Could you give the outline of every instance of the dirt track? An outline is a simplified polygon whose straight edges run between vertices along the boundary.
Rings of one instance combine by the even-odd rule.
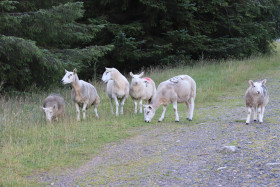
[[[231,101],[230,107],[223,103],[218,106],[203,108],[195,108],[197,115],[205,116],[203,123],[197,124],[184,120],[181,113],[181,123],[168,124],[163,123],[158,126],[147,127],[140,129],[136,136],[130,138],[117,143],[107,145],[101,153],[95,157],[89,162],[77,169],[69,169],[63,172],[42,173],[37,179],[43,183],[52,186],[280,186],[280,125],[280,82],[276,80],[268,80],[267,84],[270,96],[270,101],[265,112],[263,124],[252,123],[248,126],[244,125],[246,114],[242,95],[225,99]],[[233,152],[223,149],[224,146],[236,146],[237,150]]]

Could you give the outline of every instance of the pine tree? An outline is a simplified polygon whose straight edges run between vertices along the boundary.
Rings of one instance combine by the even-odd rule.
[[[0,29],[0,79],[6,82],[5,86],[10,86],[22,91],[35,84],[41,87],[48,87],[53,83],[58,83],[62,76],[65,68],[78,68],[82,73],[80,77],[86,79],[90,79],[94,77],[93,72],[100,66],[99,62],[99,58],[103,56],[108,52],[113,49],[113,45],[97,46],[93,45],[93,40],[98,32],[102,30],[104,25],[96,25],[94,20],[90,20],[85,23],[79,23],[75,20],[82,19],[84,12],[83,3],[79,2],[62,4],[48,9],[40,9],[34,12],[13,12],[16,8],[15,5],[20,3],[13,1],[5,0],[0,3],[1,10],[0,19],[1,24]]]

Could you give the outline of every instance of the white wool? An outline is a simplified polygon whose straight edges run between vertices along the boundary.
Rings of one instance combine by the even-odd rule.
[[[186,104],[188,108],[188,112],[189,114],[187,119],[192,121],[193,116],[194,106],[194,102],[196,95],[196,84],[195,82],[190,76],[186,75],[179,75],[161,83],[160,84],[154,96],[150,105],[146,105],[144,110],[144,114],[145,122],[150,122],[153,117],[154,116],[157,109],[162,105],[163,105],[163,112],[159,120],[160,122],[164,119],[166,108],[168,104],[173,103],[173,108],[175,112],[176,118],[175,116],[175,121],[178,122],[179,120],[179,116],[177,110],[177,103],[186,103]]]
[[[107,93],[110,100],[112,114],[114,113],[113,110],[113,100],[115,101],[116,107],[116,116],[120,115],[119,114],[118,110],[119,104],[118,100],[120,100],[120,113],[123,114],[123,108],[125,101],[127,98],[129,94],[129,83],[128,81],[117,69],[113,68],[106,68],[106,70],[103,74],[102,79],[106,84],[107,82]]]
[[[154,82],[152,79],[148,78],[140,78],[143,76],[144,72],[138,75],[131,72],[130,73],[130,74],[132,78],[130,86],[130,91],[129,93],[132,99],[134,100],[135,108],[134,112],[137,113],[137,101],[139,101],[140,114],[141,112],[142,114],[142,102],[145,101],[147,105],[148,104],[149,104],[153,97],[156,91],[156,87]]]
[[[58,94],[51,94],[44,100],[43,107],[41,107],[45,113],[46,119],[48,122],[52,122],[54,120],[63,119],[63,118],[65,114],[65,103],[63,98]]]
[[[259,122],[262,123],[265,109],[265,107],[267,104],[269,100],[269,97],[267,87],[265,86],[266,80],[265,78],[263,81],[257,82],[253,82],[251,79],[249,82],[250,86],[249,87],[246,91],[245,96],[245,101],[248,112],[247,118],[246,120],[246,124],[249,124],[250,122],[251,115],[253,112],[253,117],[254,121],[256,121],[258,115]]]
[[[74,102],[76,108],[77,114],[77,120],[80,121],[80,111],[79,107],[82,107],[83,117],[84,120],[86,117],[86,110],[90,108],[93,104],[95,109],[94,109],[96,117],[98,117],[97,108],[100,101],[100,99],[96,90],[94,86],[91,84],[82,80],[79,80],[76,69],[74,69],[73,72],[69,72],[65,70],[66,73],[62,80],[63,84],[71,83],[72,84],[72,88],[71,97]]]

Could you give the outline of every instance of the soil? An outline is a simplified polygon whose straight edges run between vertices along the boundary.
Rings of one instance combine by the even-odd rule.
[[[106,145],[101,153],[97,155],[89,162],[79,168],[68,169],[63,171],[55,172],[42,173],[37,177],[38,181],[49,186],[280,186],[280,125],[280,106],[280,82],[276,80],[267,79],[267,85],[270,97],[270,101],[267,106],[264,117],[264,123],[253,122],[248,125],[244,125],[247,113],[244,102],[244,95],[221,98],[221,105],[195,109],[196,116],[201,115],[203,117],[200,124],[189,122],[183,118],[184,114],[179,112],[181,118],[179,123],[159,123],[155,125],[143,128],[138,130],[137,135],[119,142]],[[165,122],[170,122],[175,116],[171,115]],[[226,148],[225,146],[234,146],[234,151]]]

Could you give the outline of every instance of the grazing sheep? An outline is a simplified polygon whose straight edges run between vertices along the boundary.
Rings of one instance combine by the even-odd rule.
[[[263,121],[263,119],[265,107],[267,104],[269,100],[268,90],[266,86],[265,87],[266,79],[262,80],[264,81],[257,82],[253,82],[252,80],[249,81],[250,87],[246,90],[245,97],[246,106],[248,111],[248,115],[247,117],[246,124],[247,126],[250,122],[251,113],[253,112],[253,117],[254,121],[257,121],[257,114],[258,112],[259,122],[262,123]]]
[[[167,105],[171,103],[173,103],[173,108],[175,112],[176,118],[175,117],[175,122],[179,122],[179,116],[177,110],[177,103],[181,103],[183,102],[187,105],[188,109],[189,116],[186,118],[190,121],[192,120],[193,116],[194,106],[194,102],[196,95],[196,83],[190,76],[186,75],[179,75],[161,83],[160,84],[152,100],[150,105],[145,105],[144,112],[144,116],[145,122],[150,122],[151,120],[154,116],[156,111],[160,106],[161,105],[163,105],[163,112],[159,120],[157,121],[161,122],[164,118],[165,113]]]
[[[132,79],[129,93],[132,98],[134,101],[135,107],[135,111],[133,112],[137,113],[137,101],[139,100],[140,109],[140,113],[142,113],[142,104],[143,100],[146,101],[146,104],[150,103],[156,91],[156,87],[154,81],[151,79],[146,77],[144,78],[140,78],[143,76],[144,72],[138,75],[131,72],[130,73]]]
[[[100,101],[100,99],[96,90],[94,86],[91,84],[82,80],[79,80],[76,68],[72,71],[74,72],[69,72],[65,69],[65,75],[62,80],[62,83],[65,84],[71,83],[72,84],[72,88],[71,97],[74,102],[76,108],[77,114],[77,121],[80,121],[80,111],[79,107],[82,107],[83,117],[83,119],[86,119],[86,110],[90,108],[93,104],[96,117],[98,118],[97,108]]]
[[[45,113],[46,119],[48,122],[52,122],[54,119],[57,120],[59,119],[57,118],[63,119],[64,115],[65,115],[65,103],[63,98],[58,94],[51,94],[44,100],[43,107],[41,107]]]
[[[107,92],[109,99],[110,97],[111,110],[112,114],[114,114],[113,109],[113,100],[115,101],[116,107],[116,116],[120,115],[119,114],[118,109],[119,105],[118,100],[120,100],[120,114],[123,114],[123,106],[129,94],[129,83],[128,81],[117,69],[113,68],[105,68],[106,70],[103,74],[102,79],[106,84],[107,82]]]

